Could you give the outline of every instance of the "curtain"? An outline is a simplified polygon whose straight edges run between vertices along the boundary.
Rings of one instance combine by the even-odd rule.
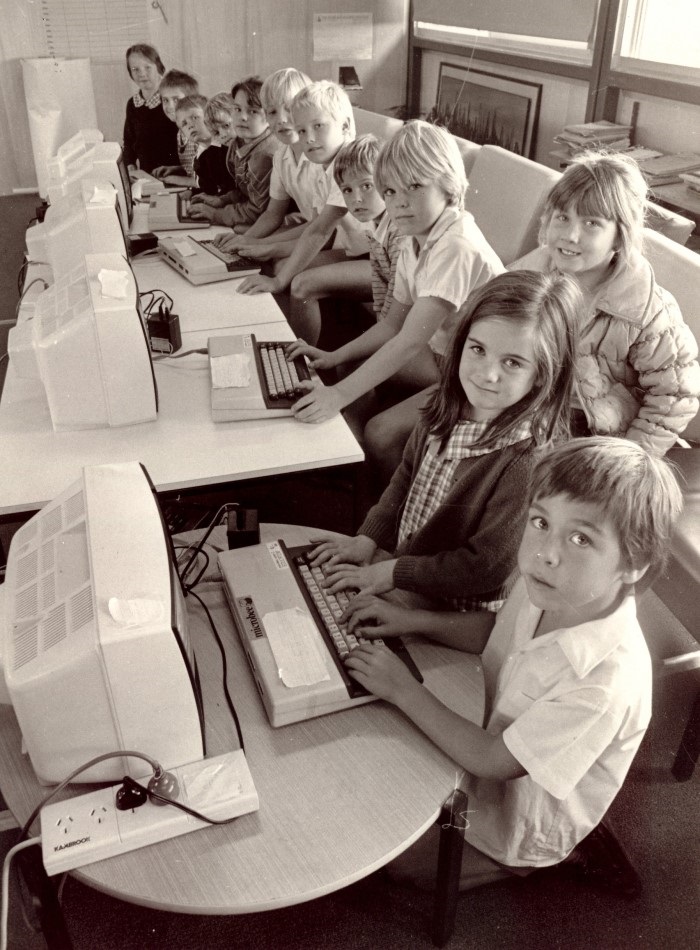
[[[587,42],[592,35],[599,0],[414,0],[414,19],[426,22],[501,33],[506,33],[555,39]]]

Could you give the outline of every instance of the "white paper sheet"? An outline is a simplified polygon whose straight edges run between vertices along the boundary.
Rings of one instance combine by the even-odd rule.
[[[358,60],[371,60],[373,43],[373,16],[371,12],[347,13],[348,14],[322,13],[313,14],[313,61],[334,61],[348,64]]]
[[[307,613],[296,607],[264,615],[262,619],[281,679],[285,686],[290,687],[306,686],[329,680],[330,676],[326,669],[324,659],[318,644],[319,633],[315,625]]]

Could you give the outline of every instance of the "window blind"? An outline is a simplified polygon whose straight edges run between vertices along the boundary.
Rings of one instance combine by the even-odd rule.
[[[587,42],[592,35],[599,0],[414,0],[413,8],[415,20],[486,31],[561,40]]]
[[[113,62],[123,60],[127,48],[135,42],[148,42],[147,6],[144,0],[40,0],[48,54],[53,57],[88,58],[95,62]]]

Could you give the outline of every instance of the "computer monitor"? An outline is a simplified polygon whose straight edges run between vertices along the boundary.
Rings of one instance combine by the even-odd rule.
[[[97,130],[84,130],[60,147],[56,155],[48,164],[49,181],[48,186],[49,203],[78,192],[80,180],[86,177],[109,180],[114,186],[118,195],[118,202],[124,231],[127,232],[132,219],[133,209],[130,181],[121,146],[115,142],[94,141],[95,136],[102,136]]]
[[[45,391],[52,424],[55,431],[130,425],[155,420],[157,412],[157,393],[151,355],[134,275],[127,261],[118,254],[87,254],[79,265],[40,294],[35,303],[33,317],[19,322],[8,334],[8,353],[17,376],[40,379]]]
[[[117,192],[113,184],[106,180],[85,177],[78,184],[78,190],[72,194],[55,200],[46,211],[44,221],[29,228],[26,233],[27,259],[31,262],[44,262],[50,264],[54,280],[63,276],[81,263],[87,253],[114,253],[127,258],[127,243],[117,206]]]
[[[204,720],[196,662],[188,629],[188,617],[170,540],[150,478],[141,463],[132,462],[84,467],[80,478],[15,532],[8,553],[1,646],[6,686],[37,778],[44,784],[57,783],[92,758],[106,752],[137,751],[155,758],[165,769],[202,759],[205,753]],[[75,782],[116,781],[126,774],[143,772],[143,762],[125,757],[107,760],[76,777]]]

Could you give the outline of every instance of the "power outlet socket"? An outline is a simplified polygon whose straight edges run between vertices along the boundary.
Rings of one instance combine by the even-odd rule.
[[[116,808],[116,793],[122,785],[114,785],[70,799],[47,805],[41,810],[41,833],[43,862],[48,875],[59,873],[208,826],[207,822],[197,819],[174,806],[153,804],[149,800],[139,807],[122,811]],[[171,769],[179,783],[178,801],[210,818],[220,819],[236,817],[259,809],[258,797],[243,751],[237,750],[220,756]],[[145,785],[150,778],[150,774],[136,779]]]

